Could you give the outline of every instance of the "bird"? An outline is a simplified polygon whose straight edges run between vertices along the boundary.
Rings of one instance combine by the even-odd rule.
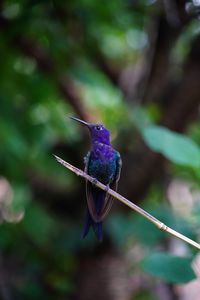
[[[121,172],[122,162],[120,155],[120,153],[113,148],[110,142],[110,134],[108,129],[102,124],[89,123],[75,117],[70,116],[71,119],[76,121],[88,128],[90,134],[91,146],[90,150],[84,158],[85,169],[84,170],[86,173],[102,183],[108,187],[116,191]],[[86,181],[86,190],[87,206],[85,222],[82,230],[81,237],[85,238],[89,231],[90,227],[92,227],[95,234],[97,240],[102,241],[103,237],[102,222],[105,217],[108,213],[113,203],[113,197],[108,194],[107,192],[100,189],[90,182]]]

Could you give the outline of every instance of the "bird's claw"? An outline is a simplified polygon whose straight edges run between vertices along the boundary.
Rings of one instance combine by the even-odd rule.
[[[107,184],[105,190],[107,193],[109,189],[110,189],[109,184]]]
[[[96,178],[93,178],[91,183],[94,185],[96,185],[98,181]]]
[[[99,181],[95,178],[92,178],[92,179],[91,183],[96,186],[98,182]],[[105,190],[107,193],[109,189],[110,189],[109,184],[107,184]]]

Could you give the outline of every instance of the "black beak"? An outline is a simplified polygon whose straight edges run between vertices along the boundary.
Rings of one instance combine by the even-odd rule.
[[[74,117],[70,116],[69,118],[78,122],[88,127],[90,127],[90,123],[84,121]]]

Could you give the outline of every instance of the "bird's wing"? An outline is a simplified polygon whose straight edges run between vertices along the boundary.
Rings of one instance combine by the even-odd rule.
[[[95,223],[102,221],[102,213],[106,197],[106,192],[94,186],[92,183],[88,182],[86,184],[86,192],[88,208],[91,216],[94,222],[97,222]]]
[[[101,221],[101,212],[106,194],[105,192],[101,190],[96,187],[91,183],[88,181],[86,181],[86,195],[88,208],[93,221],[97,222]],[[90,160],[91,152],[88,152],[88,153],[84,159],[85,165],[85,172],[88,173],[88,169],[90,162]]]
[[[96,187],[91,183],[87,181],[86,184],[86,192],[88,208],[92,218],[95,222],[99,222],[103,220],[108,213],[112,206],[113,202],[113,197],[108,194],[104,191]],[[109,183],[110,188],[116,191],[120,175],[122,163],[119,152],[116,152],[116,170],[114,178],[110,184]],[[85,172],[88,173],[88,168],[90,161],[90,152],[86,155],[85,162]]]
[[[122,162],[119,152],[116,151],[116,172],[114,178],[114,179],[109,185],[112,190],[117,191],[118,183],[120,176],[121,172]],[[104,205],[102,209],[101,218],[101,220],[105,218],[105,217],[108,213],[112,206],[114,200],[112,196],[108,194],[107,194],[105,198]]]
[[[84,158],[85,169],[84,170],[85,173],[88,173],[88,167],[90,159],[91,152],[89,151],[85,157]]]

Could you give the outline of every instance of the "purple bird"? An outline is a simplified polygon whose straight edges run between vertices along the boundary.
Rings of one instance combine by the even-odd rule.
[[[85,172],[112,189],[115,190],[117,189],[117,184],[120,177],[120,173],[122,164],[119,152],[114,149],[110,143],[109,132],[102,124],[96,124],[88,123],[79,119],[73,117],[69,117],[72,119],[79,122],[87,127],[89,130],[91,138],[91,149],[88,153],[84,159],[85,165]],[[84,238],[88,233],[91,225],[98,240],[101,241],[103,236],[102,229],[102,221],[109,211],[113,203],[113,198],[108,194],[104,191],[98,188],[88,181],[86,184],[86,190],[87,204],[88,204],[85,223],[82,232],[82,238]]]

